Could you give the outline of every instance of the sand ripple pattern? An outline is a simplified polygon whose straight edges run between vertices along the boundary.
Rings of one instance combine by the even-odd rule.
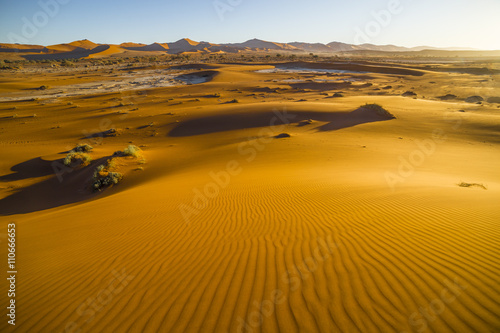
[[[83,332],[441,332],[492,332],[500,330],[500,233],[497,216],[468,208],[451,208],[416,195],[397,196],[318,182],[294,184],[276,181],[272,184],[262,181],[235,183],[224,190],[188,225],[182,218],[176,207],[190,198],[189,193],[179,194],[175,200],[168,193],[158,199],[162,204],[153,204],[140,211],[121,212],[122,220],[136,220],[117,231],[116,222],[104,220],[73,236],[77,229],[67,225],[69,237],[74,242],[71,253],[62,253],[56,248],[50,250],[50,232],[46,231],[47,241],[36,241],[43,254],[24,253],[26,279],[21,284],[19,323],[13,332],[64,332],[68,322],[75,322]],[[118,271],[125,266],[134,279],[93,317],[79,315],[75,310],[90,297],[97,295],[107,284],[113,268]],[[104,208],[106,200],[95,202],[92,209]],[[56,212],[59,219],[74,212]],[[60,247],[67,247],[66,240],[60,240]]]

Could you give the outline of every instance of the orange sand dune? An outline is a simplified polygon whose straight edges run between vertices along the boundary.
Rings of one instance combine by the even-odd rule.
[[[173,68],[192,79],[208,75],[202,83],[179,84],[168,87],[112,91],[59,98],[52,96],[30,100],[32,91],[24,89],[40,82],[22,73],[7,75],[0,84],[0,98],[16,94],[27,99],[16,101],[0,100],[0,141],[4,158],[0,159],[0,223],[3,231],[10,222],[16,222],[19,262],[16,327],[8,327],[5,320],[0,322],[1,332],[445,332],[494,332],[500,329],[500,236],[499,117],[497,104],[485,101],[481,104],[465,103],[463,97],[499,95],[485,76],[421,70],[416,76],[411,66],[372,66],[370,73],[258,72],[281,64],[192,64]],[[118,167],[125,179],[111,188],[93,193],[89,188],[95,168],[131,143],[143,148],[146,164],[133,157],[119,158]],[[93,145],[91,165],[55,175],[54,168],[79,141]],[[107,78],[139,81],[139,72],[151,70],[136,68],[132,74],[125,63],[112,70],[73,69],[81,81]],[[45,72],[55,94],[62,86],[56,81],[68,72]],[[356,79],[340,90],[319,85]],[[436,97],[456,92],[458,99],[443,101]],[[389,114],[365,105],[379,103]],[[398,76],[380,71],[378,67],[399,71]],[[400,96],[409,89],[416,93],[410,97]],[[305,82],[311,86],[298,88],[293,85]],[[116,77],[122,68],[128,77]],[[6,246],[0,252],[6,258]]]
[[[192,40],[188,38],[185,38],[182,40],[188,43],[193,46],[195,46],[201,43]]]
[[[83,40],[75,41],[68,44],[69,45],[70,45],[87,49],[91,49],[97,47],[99,44],[94,43],[86,39]]]
[[[145,44],[139,43],[127,42],[126,43],[122,43],[118,46],[123,47],[139,47],[147,45]]]
[[[0,43],[0,52],[41,52],[44,48],[43,46],[39,45],[16,44],[2,43]]]
[[[91,50],[92,53],[87,57],[90,58],[96,58],[103,57],[120,53],[122,53],[126,50],[116,45],[103,45],[95,48]]]
[[[87,40],[82,40],[64,44],[59,44],[55,45],[47,46],[47,49],[59,52],[73,52],[85,50],[90,50],[98,46],[99,45]]]

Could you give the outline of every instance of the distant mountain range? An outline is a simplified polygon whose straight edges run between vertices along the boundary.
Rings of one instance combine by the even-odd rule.
[[[300,53],[304,52],[311,53],[338,53],[364,51],[387,52],[407,52],[429,50],[454,51],[461,50],[474,50],[469,48],[435,48],[424,46],[410,48],[392,45],[383,45],[365,44],[357,45],[338,42],[332,42],[327,44],[298,42],[282,43],[253,39],[240,43],[228,43],[218,44],[207,42],[198,42],[185,38],[171,43],[158,43],[146,44],[129,42],[120,44],[97,44],[85,39],[65,44],[49,45],[51,46],[15,44],[0,44],[0,53],[15,53],[27,59],[58,58],[65,58],[98,57],[127,52],[162,52],[170,54],[195,53],[236,53],[250,51],[278,51]]]

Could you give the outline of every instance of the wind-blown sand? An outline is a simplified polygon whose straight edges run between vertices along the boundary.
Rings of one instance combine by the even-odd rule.
[[[489,75],[441,72],[412,67],[377,65],[386,69],[354,73],[257,73],[274,65],[232,65],[194,66],[186,78],[206,78],[205,83],[107,92],[29,100],[46,80],[53,91],[63,88],[62,73],[48,73],[46,77],[21,81],[23,74],[6,74],[0,85],[0,96],[25,94],[24,100],[0,102],[0,143],[3,152],[0,161],[0,219],[3,233],[8,222],[17,222],[18,286],[16,327],[7,327],[6,319],[0,322],[2,332],[328,332],[494,332],[500,330],[500,244],[499,109],[495,103],[472,104],[463,102],[467,96],[495,97],[500,93]],[[100,193],[92,193],[86,186],[94,168],[130,142],[143,148],[146,161],[141,172],[135,158],[122,159],[123,182]],[[80,141],[94,145],[92,165],[63,175],[60,183],[52,166]],[[68,85],[107,79],[105,71],[68,77]],[[359,107],[367,103],[378,103],[395,117]],[[482,183],[487,189],[457,186],[461,182]],[[458,100],[442,101],[437,98],[450,92],[458,96]],[[116,136],[96,136],[112,127],[118,130]],[[408,89],[416,93],[415,98],[401,96]],[[334,92],[341,92],[344,97],[332,98]],[[291,137],[274,138],[284,132]]]

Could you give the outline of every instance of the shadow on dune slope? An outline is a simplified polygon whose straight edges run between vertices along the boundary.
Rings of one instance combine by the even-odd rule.
[[[381,112],[365,107],[361,107],[351,112],[330,112],[300,111],[280,112],[276,111],[252,112],[239,112],[231,114],[222,114],[192,119],[182,122],[170,131],[168,135],[172,137],[182,137],[245,129],[263,127],[286,124],[298,124],[305,120],[310,119],[328,123],[316,128],[319,131],[326,131],[337,130],[362,124],[388,120],[396,118],[388,112]]]
[[[78,202],[94,198],[98,193],[93,193],[90,189],[91,180],[96,166],[105,162],[110,157],[103,157],[92,162],[89,166],[69,172],[60,173],[58,178],[56,174],[60,169],[62,165],[62,160],[47,161],[39,157],[19,164],[10,169],[17,172],[1,177],[0,181],[4,182],[32,178],[36,177],[53,175],[53,176],[40,182],[27,186],[0,200],[0,216],[28,213],[44,210]]]
[[[21,56],[27,60],[53,60],[76,59],[85,58],[91,55],[103,52],[110,50],[110,45],[99,45],[94,48],[89,50],[81,47],[78,47],[71,51],[52,53],[54,52],[45,52],[42,50],[37,54],[33,54],[23,55]]]
[[[422,76],[424,72],[417,70],[401,67],[403,66],[392,66],[388,65],[382,66],[381,65],[369,64],[336,62],[328,63],[306,62],[298,61],[300,62],[293,62],[277,64],[275,68],[286,69],[300,68],[311,69],[325,69],[357,72],[362,73],[375,73],[399,75]]]
[[[12,167],[11,170],[13,173],[2,176],[0,176],[0,182],[5,182],[22,180],[32,178],[36,178],[40,177],[47,176],[53,173],[53,170],[50,164],[51,163],[44,160],[40,157],[38,157],[18,164]]]

